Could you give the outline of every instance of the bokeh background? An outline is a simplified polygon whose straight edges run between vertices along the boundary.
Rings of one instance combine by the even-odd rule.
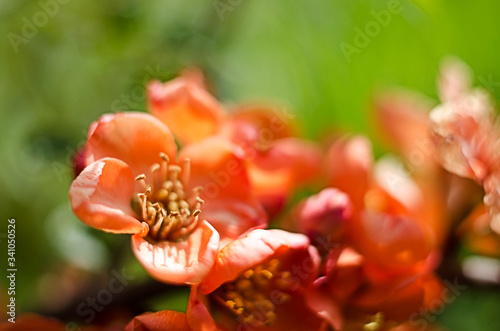
[[[218,98],[228,104],[246,101],[267,100],[282,103],[295,111],[306,137],[321,140],[333,130],[351,131],[369,135],[380,153],[385,148],[378,139],[370,110],[373,94],[383,87],[400,86],[419,91],[437,100],[435,80],[441,58],[450,54],[460,57],[472,67],[476,75],[474,84],[489,89],[496,99],[500,99],[500,21],[498,17],[500,5],[491,1],[439,0],[399,0],[400,13],[391,15],[390,21],[358,51],[346,57],[340,46],[345,43],[355,47],[356,33],[375,18],[371,12],[389,8],[390,0],[280,1],[248,0],[170,1],[108,0],[99,1],[53,0],[34,1],[19,0],[0,2],[0,30],[3,34],[0,45],[0,207],[2,219],[0,228],[1,274],[5,273],[7,218],[15,218],[17,228],[17,287],[16,296],[18,312],[32,311],[56,316],[68,322],[82,322],[86,316],[76,312],[78,305],[107,285],[113,270],[133,275],[134,279],[94,319],[101,322],[113,315],[126,319],[138,311],[170,308],[183,310],[186,299],[186,289],[170,290],[152,282],[131,255],[128,236],[107,235],[83,225],[71,212],[67,192],[72,179],[71,156],[83,142],[89,124],[103,113],[125,110],[145,110],[144,85],[150,79],[169,80],[186,66],[197,66],[203,70],[212,89]],[[499,330],[500,291],[491,287],[470,286],[435,319],[448,330]],[[6,278],[2,275],[0,297],[3,308],[7,299]]]

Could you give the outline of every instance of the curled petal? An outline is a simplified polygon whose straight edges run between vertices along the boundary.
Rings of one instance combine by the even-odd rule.
[[[126,113],[108,114],[103,116],[96,122],[92,126],[89,132],[86,155],[88,164],[105,157],[113,157],[121,160],[128,164],[136,176],[144,173],[148,175],[150,166],[161,161],[159,154],[162,152],[168,155],[171,159],[175,159],[177,148],[172,134],[168,128],[156,118],[148,114],[131,112]]]
[[[219,235],[210,224],[204,221],[189,236],[185,241],[176,242],[166,241],[151,243],[138,235],[132,236],[132,248],[135,255],[139,261],[149,274],[158,280],[166,283],[179,284],[195,284],[200,282],[205,276],[213,265],[219,246]]]
[[[191,331],[187,321],[186,314],[181,312],[165,310],[154,313],[147,312],[135,317],[132,321],[129,322],[125,328],[126,331],[161,331],[165,330],[174,331]]]
[[[76,215],[85,223],[96,228],[109,232],[118,233],[125,233],[145,235],[148,231],[148,226],[135,218],[135,214],[131,207],[131,201],[134,191],[135,180],[132,172],[129,166],[122,161],[110,158],[106,158],[95,162],[86,167],[72,183],[69,193],[72,207]]]
[[[261,230],[257,229],[249,232],[242,237],[229,243],[220,250],[213,268],[203,281],[200,287],[201,292],[205,294],[210,293],[222,284],[234,279],[244,271],[257,265],[262,263],[279,252],[287,251],[291,253],[294,251],[301,251],[306,254],[303,258],[309,256],[309,260],[313,265],[315,270],[319,265],[319,257],[316,250],[309,251],[309,240],[305,235],[291,233],[280,230]],[[312,272],[311,275],[311,283],[315,276]]]
[[[157,81],[151,82],[148,86],[149,110],[164,123],[171,128],[174,133],[183,143],[187,144],[195,142],[215,133],[224,116],[222,108],[218,101],[200,85],[198,81],[186,76],[164,83]]]

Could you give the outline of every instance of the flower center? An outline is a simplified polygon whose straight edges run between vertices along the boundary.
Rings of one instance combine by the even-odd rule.
[[[213,299],[220,304],[227,308],[233,313],[238,316],[238,320],[254,327],[259,327],[272,325],[276,318],[276,314],[275,309],[277,305],[287,302],[291,299],[290,293],[297,284],[290,271],[280,271],[281,262],[275,258],[266,263],[247,270],[240,275],[236,280],[221,285],[212,295]]]
[[[145,190],[144,193],[139,193],[135,201],[136,211],[149,226],[148,236],[153,240],[159,241],[163,240],[174,241],[180,240],[184,238],[194,231],[198,223],[198,216],[201,212],[200,207],[204,202],[199,196],[202,187],[194,188],[189,197],[184,190],[184,183],[189,179],[190,167],[190,163],[189,159],[185,159],[182,169],[179,165],[169,165],[169,157],[165,154],[160,152],[161,163],[157,163],[153,164],[150,171],[149,184],[146,181],[146,175],[142,174],[136,177],[136,180],[142,182]]]

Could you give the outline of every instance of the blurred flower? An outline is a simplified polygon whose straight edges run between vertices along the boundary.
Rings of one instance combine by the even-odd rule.
[[[263,330],[319,330],[323,322],[306,306],[304,299],[304,291],[316,278],[319,266],[319,257],[314,247],[310,246],[307,237],[278,230],[254,230],[221,249],[213,268],[201,284],[196,286],[192,290],[187,309],[188,322],[193,330]]]
[[[432,225],[440,221],[442,211],[439,205],[429,204],[427,199],[434,196],[426,196],[421,188],[404,169],[403,165],[393,158],[387,157],[374,161],[369,140],[361,136],[340,138],[331,145],[326,158],[327,183],[330,187],[304,200],[292,213],[286,226],[294,230],[304,231],[325,257],[323,275],[311,286],[307,299],[309,306],[337,330],[386,330],[407,320],[411,314],[420,308],[425,309],[429,299],[440,296],[441,284],[432,272],[439,262],[439,248],[436,231]]]
[[[151,82],[148,89],[150,111],[172,129],[182,143],[188,144],[214,134],[224,138],[241,147],[248,162],[248,173],[254,192],[269,213],[273,215],[280,211],[295,188],[310,182],[316,178],[320,164],[320,150],[315,144],[296,137],[290,115],[267,106],[241,106],[224,115],[221,106],[203,86],[201,73],[190,70],[183,73],[180,77],[165,83]]]
[[[318,177],[321,161],[321,152],[317,144],[296,137],[290,119],[273,108],[262,106],[241,106],[233,111],[219,131],[219,135],[240,146],[244,150],[248,166],[249,175],[252,186],[262,204],[271,215],[277,214],[284,206],[288,198],[296,189],[313,181]]]
[[[347,231],[347,242],[362,254],[381,264],[396,268],[412,268],[417,264],[426,264],[428,259],[437,248],[436,237],[431,225],[441,217],[441,211],[438,206],[428,202],[427,197],[413,180],[408,173],[404,172],[404,167],[394,159],[386,158],[374,163],[370,143],[366,138],[359,136],[350,138],[342,138],[332,144],[326,159],[327,175],[327,184],[347,194],[352,203],[353,211],[349,221],[345,222]]]
[[[161,331],[165,330],[172,331],[189,331],[191,330],[187,322],[185,313],[174,311],[165,310],[160,312],[152,313],[144,313],[138,316],[134,317],[134,319],[125,327],[125,331]]]
[[[500,128],[497,123],[493,103],[486,91],[470,88],[471,71],[465,64],[456,59],[449,59],[443,63],[438,84],[442,104],[433,109],[429,116],[433,139],[437,148],[437,156],[440,162],[447,170],[460,176],[474,179],[478,184],[482,185],[485,191],[484,202],[488,209],[490,216],[490,225],[496,232],[500,233],[500,194],[498,190],[500,167]]]
[[[385,330],[409,319],[412,314],[422,309],[428,309],[430,303],[441,302],[441,295],[442,285],[432,272],[422,269],[416,272],[412,270],[400,270],[381,265],[360,254],[350,247],[333,249],[325,262],[325,276],[319,278],[313,283],[307,296],[307,303],[322,317],[326,320],[337,330]]]
[[[252,227],[265,227],[266,218],[261,206],[255,199],[250,188],[243,162],[234,146],[218,138],[210,138],[184,148],[177,158],[177,149],[172,134],[165,125],[150,115],[130,112],[113,115],[103,115],[100,120],[92,124],[86,146],[86,161],[88,165],[74,181],[70,189],[70,197],[73,209],[77,216],[87,224],[107,232],[132,234],[132,248],[137,258],[150,274],[161,281],[180,284],[199,282],[212,266],[219,247],[219,233],[225,240],[235,238]],[[198,221],[201,216],[211,221]],[[205,206],[202,197],[207,200]]]

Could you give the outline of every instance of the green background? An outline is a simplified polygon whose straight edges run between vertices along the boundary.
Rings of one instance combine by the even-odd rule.
[[[167,80],[175,76],[182,68],[193,65],[201,68],[218,98],[227,103],[261,100],[278,101],[296,112],[306,137],[321,140],[334,130],[361,132],[373,137],[377,149],[382,149],[376,138],[369,102],[377,89],[389,86],[399,86],[417,90],[437,100],[435,82],[440,60],[449,53],[460,57],[472,67],[475,73],[474,84],[485,87],[498,99],[500,93],[500,63],[498,53],[500,49],[500,5],[490,1],[401,0],[401,13],[391,15],[390,21],[348,60],[339,46],[344,43],[355,46],[356,28],[363,29],[375,19],[371,12],[386,9],[391,1],[336,0],[300,1],[229,0],[209,1],[142,1],[136,0],[70,1],[3,1],[0,7],[0,73],[0,184],[1,235],[7,232],[7,218],[17,218],[17,302],[19,311],[56,312],[68,306],[73,298],[105,285],[111,269],[126,266],[129,273],[136,275],[133,284],[141,284],[149,279],[131,256],[127,236],[107,235],[84,226],[71,214],[67,192],[72,179],[70,156],[83,141],[89,124],[101,114],[118,110],[145,110],[144,82],[152,78]],[[499,291],[469,288],[438,318],[449,330],[498,330],[500,299]],[[160,295],[143,304],[144,309],[181,308],[186,304],[183,293]],[[0,245],[4,253],[6,240],[3,235]]]

